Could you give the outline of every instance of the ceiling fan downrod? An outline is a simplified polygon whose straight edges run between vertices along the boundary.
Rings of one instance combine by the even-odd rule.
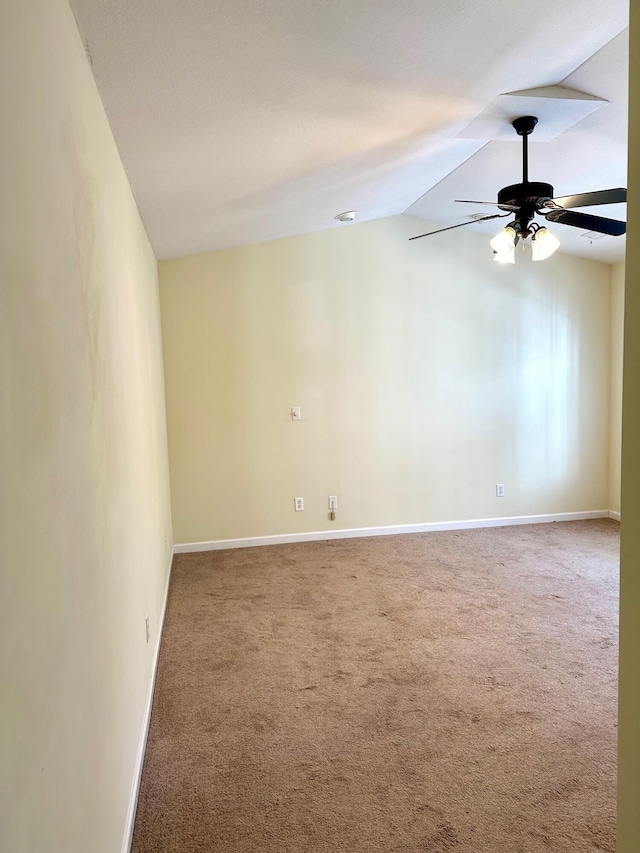
[[[518,135],[522,136],[523,140],[523,184],[528,184],[528,137],[533,131],[538,122],[538,118],[534,116],[523,116],[515,119],[512,124]]]

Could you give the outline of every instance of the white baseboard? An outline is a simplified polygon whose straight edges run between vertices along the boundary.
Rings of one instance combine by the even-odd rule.
[[[138,747],[134,769],[134,776],[132,784],[122,847],[122,853],[130,853],[132,843],[140,785],[148,735],[153,701],[158,662],[170,581],[174,553],[176,549],[172,549],[169,570],[167,576],[159,622],[150,680],[143,722]]]
[[[607,510],[575,512],[566,513],[442,522],[436,522],[350,529],[332,530],[219,540],[176,544],[173,553],[185,553],[303,542],[424,532],[429,532],[476,528],[545,523],[615,517]]]
[[[615,520],[620,521],[621,517],[621,515],[619,511],[614,511],[610,510],[608,514],[609,518]]]

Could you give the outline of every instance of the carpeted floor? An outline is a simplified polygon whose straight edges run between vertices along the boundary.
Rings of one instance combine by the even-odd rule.
[[[615,751],[619,524],[609,521],[590,521],[310,543],[184,555],[175,558],[133,844],[134,853],[222,851],[226,853],[560,853],[615,851]]]

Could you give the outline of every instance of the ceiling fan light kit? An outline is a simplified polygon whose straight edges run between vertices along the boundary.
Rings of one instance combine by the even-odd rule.
[[[532,222],[525,236],[521,232],[516,231],[513,224],[508,225],[491,240],[490,244],[494,252],[494,260],[500,263],[515,263],[515,247],[519,240],[524,239],[531,235],[532,261],[539,261],[547,259],[560,247],[560,241],[545,227]]]
[[[570,210],[579,207],[626,202],[626,188],[619,188],[590,192],[555,198],[553,185],[541,182],[530,182],[528,176],[528,139],[538,122],[536,116],[521,116],[512,122],[513,129],[523,138],[522,156],[523,166],[523,177],[521,183],[505,187],[498,192],[497,202],[481,202],[457,200],[461,203],[491,204],[506,212],[484,217],[477,217],[467,222],[419,235],[409,239],[416,239],[481,221],[514,215],[514,219],[490,241],[494,254],[494,259],[500,263],[515,263],[515,247],[520,240],[532,239],[532,261],[540,261],[549,257],[560,247],[560,241],[543,226],[534,221],[536,216],[542,216],[547,220],[611,236],[620,236],[626,232],[626,222]]]

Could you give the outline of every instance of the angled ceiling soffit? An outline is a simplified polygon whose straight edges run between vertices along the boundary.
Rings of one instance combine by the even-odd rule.
[[[514,133],[511,123],[518,116],[533,115],[540,119],[535,131],[535,142],[550,141],[578,123],[587,116],[606,105],[609,102],[594,95],[559,85],[543,87],[506,93],[499,96],[456,135],[461,138],[487,141],[494,140],[503,140],[520,143],[520,138]]]

